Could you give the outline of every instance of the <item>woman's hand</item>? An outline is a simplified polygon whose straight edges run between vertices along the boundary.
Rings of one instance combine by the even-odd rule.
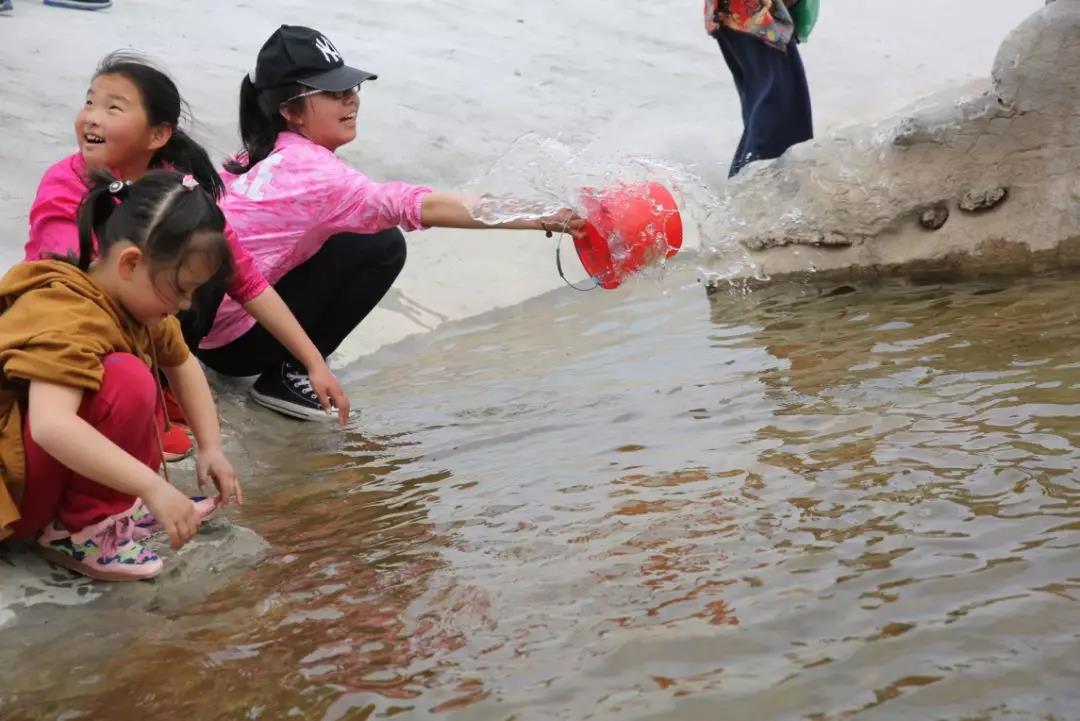
[[[226,506],[231,498],[238,504],[242,504],[242,489],[233,466],[220,448],[199,448],[196,459],[197,481],[200,489],[205,489],[208,482],[213,482],[219,493],[217,501],[218,506]]]
[[[539,229],[543,230],[548,233],[568,233],[576,237],[584,232],[586,221],[574,211],[570,209],[563,209],[553,214],[541,218],[537,221]]]
[[[163,480],[159,480],[150,491],[141,497],[156,519],[166,531],[173,549],[179,549],[194,536],[200,524],[194,503],[176,488]]]
[[[329,414],[333,408],[337,408],[339,424],[343,426],[347,424],[350,410],[350,400],[327,365],[320,357],[321,363],[313,363],[307,370],[311,385],[324,409]]]

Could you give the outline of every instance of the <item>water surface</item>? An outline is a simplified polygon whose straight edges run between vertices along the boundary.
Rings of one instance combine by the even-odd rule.
[[[1080,353],[1074,277],[946,286],[798,287],[706,297],[690,276],[675,274],[659,286],[648,278],[612,294],[559,292],[383,352],[352,385],[364,414],[348,434],[232,410],[247,456],[249,504],[232,520],[257,530],[271,545],[264,563],[232,575],[206,598],[159,610],[142,604],[138,624],[117,618],[66,643],[29,644],[22,661],[3,670],[0,717],[25,719],[161,719],[725,719],[1080,719],[1080,484],[1076,477],[1080,431]],[[121,589],[108,594],[114,606],[139,594]]]

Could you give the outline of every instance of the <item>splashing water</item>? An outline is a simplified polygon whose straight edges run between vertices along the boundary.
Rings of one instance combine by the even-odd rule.
[[[588,219],[588,205],[605,191],[625,191],[655,181],[672,192],[681,215],[686,238],[681,247],[669,239],[659,223],[650,223],[643,231],[648,240],[647,263],[634,274],[662,285],[669,266],[684,268],[699,251],[707,255],[708,271],[699,266],[699,276],[708,281],[746,277],[761,278],[756,265],[751,261],[746,250],[723,227],[727,217],[725,199],[702,178],[681,164],[644,156],[605,157],[589,147],[577,148],[555,139],[529,134],[520,137],[484,173],[469,183],[466,201],[473,219],[491,225],[514,221],[542,219],[568,207]],[[624,238],[616,230],[605,237],[612,260],[617,266],[630,260],[632,239]],[[652,198],[655,214],[662,215],[666,208]],[[617,215],[619,205],[609,209]],[[490,188],[501,188],[497,195]],[[643,193],[633,197],[640,201]]]

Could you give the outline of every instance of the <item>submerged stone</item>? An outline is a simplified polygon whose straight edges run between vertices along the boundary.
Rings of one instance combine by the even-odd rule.
[[[967,192],[959,202],[959,206],[961,210],[972,213],[982,212],[996,207],[1002,203],[1007,197],[1007,188],[998,187],[993,189],[975,190]]]
[[[942,204],[925,210],[920,217],[919,223],[924,228],[928,230],[937,230],[944,226],[949,217],[949,210],[947,205]]]

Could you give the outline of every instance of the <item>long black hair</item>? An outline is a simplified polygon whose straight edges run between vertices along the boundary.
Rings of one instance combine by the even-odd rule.
[[[147,58],[129,51],[116,51],[104,57],[98,65],[94,77],[113,75],[124,77],[137,87],[149,123],[152,127],[164,124],[170,126],[172,132],[170,140],[151,158],[151,167],[161,167],[167,164],[183,173],[189,173],[198,180],[200,185],[216,200],[223,195],[224,185],[206,150],[179,127],[182,117],[190,118],[189,107],[181,96],[175,83],[165,72],[155,67]]]
[[[89,172],[90,189],[83,201],[78,213],[79,247],[78,268],[88,271],[95,255],[104,257],[115,244],[122,241],[131,242],[143,252],[153,274],[171,269],[178,279],[180,270],[193,255],[202,254],[217,271],[208,283],[226,284],[232,272],[232,256],[224,234],[225,218],[212,196],[180,173],[168,170],[152,170],[133,183],[121,181],[105,170],[95,169]]]
[[[294,97],[307,90],[303,86],[293,83],[260,91],[256,88],[249,75],[245,75],[240,86],[239,121],[243,151],[235,158],[225,163],[225,170],[238,175],[245,173],[269,155],[274,149],[279,133],[288,129],[288,124],[281,111],[286,109],[298,114],[303,110],[303,99]]]

